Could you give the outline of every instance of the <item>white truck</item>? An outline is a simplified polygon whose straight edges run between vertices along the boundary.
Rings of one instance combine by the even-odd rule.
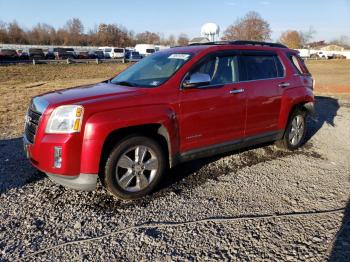
[[[135,47],[135,51],[139,52],[139,54],[143,57],[147,56],[155,52],[156,52],[156,50],[155,45],[149,44],[137,44]]]
[[[99,47],[98,49],[103,51],[104,53],[105,58],[119,59],[124,58],[125,54],[125,48],[111,47]]]

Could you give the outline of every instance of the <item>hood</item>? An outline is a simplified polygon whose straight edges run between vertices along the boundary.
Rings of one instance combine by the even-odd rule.
[[[141,92],[142,88],[137,88],[117,85],[109,83],[98,83],[98,84],[83,86],[60,90],[44,94],[38,97],[42,98],[47,101],[49,105],[72,104],[76,103],[79,104],[83,104],[88,101],[103,98],[110,96],[117,96],[123,97],[137,94]]]

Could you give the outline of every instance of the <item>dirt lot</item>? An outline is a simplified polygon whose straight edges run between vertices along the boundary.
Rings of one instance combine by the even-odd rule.
[[[82,65],[20,66],[0,67],[0,260],[49,261],[94,260],[205,260],[296,261],[350,261],[350,161],[350,99],[350,61],[311,61],[307,63],[317,82],[316,90],[318,95],[316,106],[319,116],[317,121],[309,119],[308,143],[299,151],[289,152],[278,149],[273,145],[267,145],[208,159],[197,160],[180,166],[169,172],[158,191],[145,199],[134,202],[124,202],[114,199],[100,186],[96,192],[79,192],[56,185],[31,167],[22,153],[21,135],[24,115],[30,96],[56,89],[100,81],[114,75],[122,67],[114,65]]]

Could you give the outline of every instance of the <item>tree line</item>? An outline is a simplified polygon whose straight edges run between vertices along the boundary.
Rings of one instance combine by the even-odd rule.
[[[89,46],[116,46],[120,47],[133,46],[139,43],[153,44],[168,45],[172,46],[179,45],[184,45],[188,43],[189,39],[187,35],[183,33],[177,36],[173,35],[166,37],[163,34],[154,32],[146,31],[135,34],[135,33],[121,25],[115,24],[108,24],[102,23],[85,33],[85,27],[79,18],[74,18],[68,20],[62,28],[56,29],[51,25],[44,23],[40,23],[28,30],[24,29],[15,21],[8,23],[0,22],[0,43],[11,44],[53,45]]]
[[[257,12],[252,11],[247,13],[244,17],[238,19],[232,24],[224,31],[222,39],[225,40],[246,40],[263,41],[267,41],[271,40],[271,35],[272,31],[268,22],[260,16]],[[293,29],[282,32],[277,42],[284,44],[288,47],[294,49],[305,48],[309,48],[316,47],[329,44],[333,44],[342,46],[346,48],[350,48],[349,37],[345,36],[340,36],[339,38],[329,42],[323,41],[312,42],[316,32],[311,26],[308,30],[304,31],[298,31]]]
[[[120,47],[133,46],[139,43],[156,44],[172,46],[179,45],[186,45],[189,41],[189,37],[183,33],[177,36],[173,35],[165,36],[161,33],[147,31],[138,33],[129,30],[123,26],[115,24],[108,24],[102,23],[85,33],[85,29],[83,24],[78,18],[74,18],[67,21],[62,28],[56,29],[52,26],[44,23],[40,23],[28,30],[23,29],[16,21],[11,22],[7,24],[0,21],[0,43],[21,44],[56,45],[91,46],[116,46]],[[226,28],[221,39],[229,41],[236,40],[270,41],[272,31],[269,23],[264,19],[255,10],[247,13],[244,17],[238,19]],[[310,43],[316,32],[311,26],[308,31],[287,30],[283,32],[277,41],[286,45],[290,48],[314,47]],[[349,48],[349,38],[346,36],[342,36],[338,39],[328,43],[340,45]],[[321,42],[314,42],[315,45]]]

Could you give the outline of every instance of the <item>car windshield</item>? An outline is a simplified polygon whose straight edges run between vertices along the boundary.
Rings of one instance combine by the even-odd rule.
[[[155,87],[160,85],[166,81],[184,65],[193,55],[189,53],[171,53],[167,52],[165,53],[157,53],[149,56],[143,59],[139,62],[132,66],[127,69],[111,80],[111,83],[122,85],[133,86],[151,87]]]

